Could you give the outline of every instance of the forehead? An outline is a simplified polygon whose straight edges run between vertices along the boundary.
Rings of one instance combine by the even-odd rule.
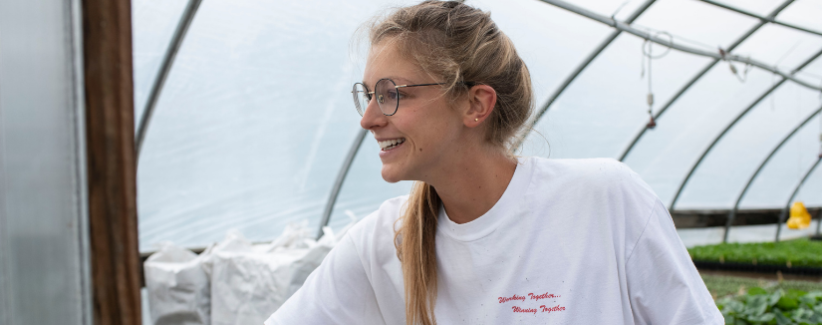
[[[416,63],[401,52],[395,41],[389,40],[374,44],[370,49],[363,77],[363,82],[367,85],[374,85],[379,79],[388,78],[393,80],[398,84],[414,82],[420,82],[424,80],[420,67]]]

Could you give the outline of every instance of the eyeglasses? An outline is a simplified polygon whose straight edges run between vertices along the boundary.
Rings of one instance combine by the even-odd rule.
[[[355,106],[359,114],[363,116],[370,101],[375,96],[379,107],[383,114],[387,116],[392,116],[397,112],[400,100],[402,96],[397,89],[401,88],[418,87],[424,86],[443,85],[445,83],[434,83],[410,85],[398,85],[390,79],[385,78],[380,80],[376,83],[374,92],[369,92],[368,88],[362,83],[356,82],[353,87],[352,93]]]

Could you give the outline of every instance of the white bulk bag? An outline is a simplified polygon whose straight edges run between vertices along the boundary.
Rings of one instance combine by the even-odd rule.
[[[212,325],[261,324],[295,292],[300,288],[307,277],[322,261],[338,240],[329,227],[324,229],[324,235],[318,242],[311,239],[305,225],[296,226],[292,225],[286,228],[282,236],[270,244],[262,245],[233,245],[233,249],[214,250],[210,257],[212,304]]]
[[[323,228],[324,236],[318,241],[312,239],[306,223],[288,225],[282,235],[268,244],[253,245],[236,230],[230,230],[224,240],[210,247],[198,256],[192,252],[169,243],[163,243],[161,249],[146,260],[144,267],[151,319],[154,325],[220,325],[261,324],[292,295],[301,287],[307,277],[322,261],[331,249],[356,221],[356,217],[347,211],[353,221],[336,236],[329,227]]]
[[[149,307],[152,323],[156,325],[210,325],[210,287],[209,278],[202,268],[203,256],[199,256],[188,250],[169,243],[163,243],[159,251],[148,258],[144,265],[146,285],[148,292]]]

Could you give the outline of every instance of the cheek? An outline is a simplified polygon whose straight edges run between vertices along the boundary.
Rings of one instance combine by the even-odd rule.
[[[396,127],[405,133],[413,145],[414,154],[424,154],[438,151],[438,148],[446,148],[448,143],[453,142],[456,135],[455,130],[459,129],[461,121],[452,114],[453,109],[442,104],[438,105],[435,104],[430,106],[409,108],[407,118],[397,121]]]
[[[420,130],[419,139],[418,143],[416,143],[416,153],[435,152],[447,149],[451,143],[455,142],[456,132],[457,126],[444,116],[426,121],[425,128]]]

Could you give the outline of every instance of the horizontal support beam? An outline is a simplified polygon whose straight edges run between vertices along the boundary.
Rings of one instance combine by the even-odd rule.
[[[774,67],[753,59],[733,54],[708,51],[676,43],[670,40],[655,36],[648,32],[634,28],[627,24],[603,15],[598,14],[588,10],[560,0],[540,0],[583,16],[644,39],[663,46],[683,52],[705,57],[728,61],[733,61],[752,66],[773,73],[809,89],[822,92],[822,87],[808,83]]]
[[[717,64],[721,60],[714,59],[699,72],[662,106],[658,110],[654,115],[654,120],[658,121],[667,110],[671,106],[700,79]],[[745,33],[734,41],[731,45],[726,48],[726,52],[732,52],[740,45],[767,23],[766,19],[761,21],[752,27]],[[619,156],[619,161],[624,161],[630,152],[649,129],[647,124],[644,120],[640,131],[636,134]],[[779,6],[774,9],[768,16],[772,18],[776,16],[795,0],[786,0]]]

